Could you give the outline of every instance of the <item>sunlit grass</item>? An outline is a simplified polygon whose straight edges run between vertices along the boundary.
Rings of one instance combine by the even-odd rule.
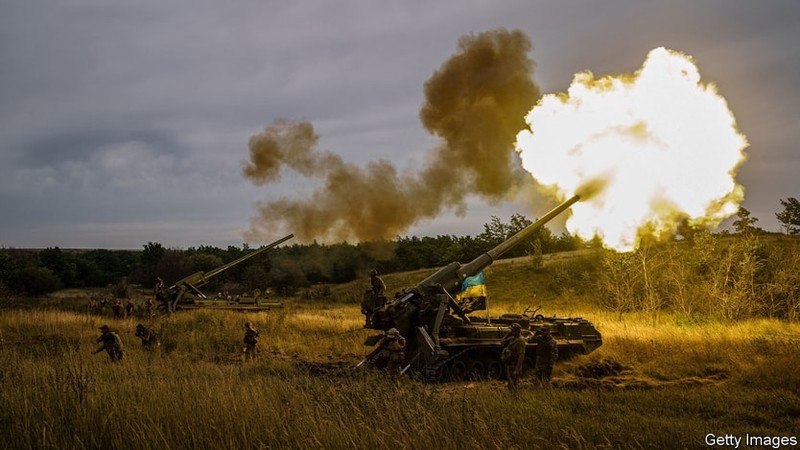
[[[542,314],[588,317],[603,334],[604,344],[597,352],[555,365],[556,388],[541,388],[526,378],[518,395],[509,394],[502,382],[424,384],[405,377],[398,386],[374,371],[353,368],[371,348],[362,346],[363,339],[375,331],[364,329],[356,293],[367,287],[364,282],[334,288],[351,294],[344,302],[286,300],[284,308],[258,313],[227,311],[193,311],[152,319],[131,318],[116,320],[100,315],[54,309],[0,310],[0,448],[574,448],[697,448],[707,433],[746,432],[765,435],[790,435],[800,428],[800,325],[764,319],[731,323],[668,313],[621,315],[601,310],[589,295],[577,293],[531,297],[545,282],[537,277],[518,282],[519,276],[506,277],[498,264],[490,290],[490,314],[518,313],[530,305],[542,305]],[[119,332],[127,349],[123,364],[111,364],[105,354],[90,355],[103,322]],[[581,382],[575,377],[580,367],[615,360],[625,369],[594,384]],[[252,321],[261,334],[259,359],[245,363],[241,349],[245,321]],[[158,330],[162,343],[157,352],[144,352],[132,332],[139,321]],[[426,274],[386,276],[390,292]]]

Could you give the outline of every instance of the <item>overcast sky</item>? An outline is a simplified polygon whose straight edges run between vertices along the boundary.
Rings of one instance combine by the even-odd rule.
[[[201,245],[241,245],[257,202],[312,192],[309,180],[289,174],[278,184],[255,186],[240,173],[248,154],[248,139],[278,118],[311,122],[320,136],[320,147],[359,165],[382,157],[405,169],[424,163],[425,153],[437,142],[423,129],[418,117],[425,82],[456,50],[459,36],[503,27],[522,30],[533,41],[534,79],[545,94],[566,90],[576,72],[590,69],[596,76],[637,70],[650,50],[661,45],[694,56],[704,82],[715,82],[750,143],[747,160],[736,178],[746,189],[744,203],[765,230],[778,231],[775,213],[781,210],[779,199],[800,196],[800,44],[800,4],[797,0],[561,1],[273,1],[145,0],[125,2],[109,0],[0,0],[0,247],[137,248],[150,241],[178,248]],[[544,211],[511,204],[488,206],[476,198],[463,218],[451,211],[409,230],[409,235],[478,234],[493,214],[505,220],[515,211],[532,218]]]

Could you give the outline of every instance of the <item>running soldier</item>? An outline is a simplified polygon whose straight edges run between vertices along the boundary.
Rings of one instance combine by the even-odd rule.
[[[246,331],[243,340],[244,345],[243,350],[246,360],[251,360],[256,358],[256,346],[258,342],[259,333],[253,326],[252,322],[246,321],[244,325]]]
[[[142,344],[142,348],[146,350],[151,351],[155,349],[159,345],[156,331],[150,328],[144,326],[143,324],[139,323],[136,327],[135,336],[140,338]]]
[[[513,323],[510,327],[510,331],[503,339],[502,343],[501,360],[505,365],[508,384],[508,388],[511,392],[517,389],[525,356],[526,344],[525,340],[521,336],[521,326],[517,323]]]
[[[99,328],[103,334],[95,341],[102,344],[99,348],[92,352],[93,355],[105,350],[109,356],[109,357],[112,362],[121,362],[124,355],[122,343],[119,335],[115,332],[110,331],[108,325],[103,325]]]
[[[537,345],[536,352],[536,360],[535,375],[538,381],[544,383],[550,383],[553,366],[557,359],[558,355],[557,343],[547,327],[536,332],[534,336],[534,341]]]

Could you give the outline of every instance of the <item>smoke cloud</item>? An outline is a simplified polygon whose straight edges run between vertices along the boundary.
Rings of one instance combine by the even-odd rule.
[[[423,168],[409,168],[407,173],[400,173],[390,162],[383,160],[369,162],[363,167],[346,162],[337,154],[317,148],[318,138],[311,123],[277,120],[249,140],[250,160],[243,169],[243,174],[255,184],[262,185],[278,182],[285,167],[291,169],[306,177],[319,179],[322,185],[307,198],[286,198],[261,202],[258,206],[258,215],[252,219],[247,238],[266,239],[285,231],[293,232],[302,241],[372,241],[392,239],[420,221],[434,218],[444,210],[451,209],[462,215],[466,209],[465,197],[475,194],[492,203],[512,198],[534,180],[522,167],[514,146],[517,132],[527,126],[523,118],[540,97],[540,90],[533,81],[534,62],[527,57],[533,45],[523,32],[501,29],[463,37],[459,40],[458,49],[432,76],[424,85],[425,100],[420,111],[420,119],[428,131],[442,139],[441,144],[430,150],[429,162]]]

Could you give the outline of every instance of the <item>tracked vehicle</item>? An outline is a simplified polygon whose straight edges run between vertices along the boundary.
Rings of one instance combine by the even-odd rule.
[[[602,337],[590,321],[580,318],[562,318],[523,314],[508,314],[493,318],[468,315],[454,298],[461,289],[464,279],[477,275],[503,254],[534,233],[545,224],[581,199],[576,194],[527,227],[489,251],[463,265],[456,262],[449,264],[412,287],[383,302],[372,302],[373,307],[364,309],[368,328],[385,331],[395,327],[406,340],[405,369],[418,373],[426,380],[500,379],[505,375],[500,359],[502,338],[509,332],[511,324],[518,323],[522,329],[522,336],[530,339],[537,330],[548,328],[558,344],[559,360],[591,352],[602,345]],[[531,342],[527,347],[524,371],[531,369],[535,359],[536,345]],[[362,361],[381,367],[379,346]],[[383,334],[367,337],[365,345],[374,346],[380,341]]]

